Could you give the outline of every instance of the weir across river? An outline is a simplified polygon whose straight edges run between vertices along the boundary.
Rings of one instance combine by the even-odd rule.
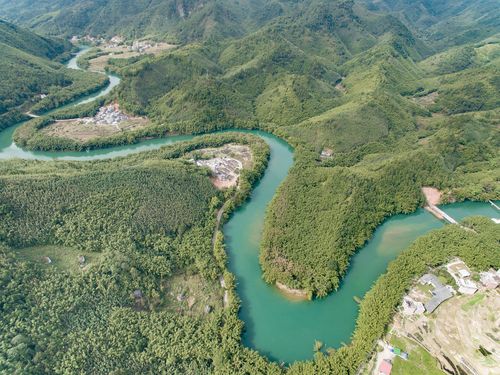
[[[428,211],[438,218],[446,221],[451,224],[458,224],[458,222],[452,217],[438,207],[434,205],[429,205],[426,206],[426,207]]]

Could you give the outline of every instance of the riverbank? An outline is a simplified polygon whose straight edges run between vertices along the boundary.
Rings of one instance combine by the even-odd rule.
[[[293,289],[278,281],[277,281],[275,285],[287,298],[289,298],[293,300],[301,300],[303,301],[312,299],[312,293],[302,289]]]

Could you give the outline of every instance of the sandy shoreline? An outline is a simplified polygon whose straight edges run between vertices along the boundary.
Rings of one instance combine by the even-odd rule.
[[[310,293],[307,291],[303,289],[294,289],[289,287],[282,283],[277,281],[276,283],[276,287],[288,297],[298,300],[310,300],[311,298]]]

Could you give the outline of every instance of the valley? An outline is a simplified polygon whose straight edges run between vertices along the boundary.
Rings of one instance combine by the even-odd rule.
[[[55,5],[41,0],[34,9],[19,12],[29,0],[10,5],[0,0],[0,15],[23,26],[0,28],[0,44],[34,55],[24,69],[46,70],[51,80],[59,70],[58,83],[39,78],[48,88],[38,85],[34,74],[31,89],[3,87],[1,115],[7,119],[0,134],[0,308],[9,323],[0,326],[0,370],[45,373],[191,373],[352,374],[361,371],[387,332],[404,295],[424,273],[459,257],[475,272],[499,268],[497,210],[499,195],[498,151],[499,89],[498,23],[490,15],[496,5],[486,0],[444,8],[421,1],[414,15],[412,6],[399,1],[244,1],[239,3],[155,0],[146,7],[139,1],[131,11],[115,0],[105,11],[97,1],[79,9],[72,1]],[[422,363],[392,361],[394,372],[439,370],[433,358],[412,348]],[[76,48],[63,40],[75,35],[106,42],[96,48],[84,47],[69,61]],[[0,72],[5,78],[13,65],[11,57],[0,61]],[[440,339],[462,331],[456,318]],[[421,208],[426,204],[440,214],[435,217]],[[71,11],[65,19],[55,6]],[[487,374],[490,367],[472,366]],[[101,12],[92,23],[87,16]],[[495,291],[486,300],[496,303]],[[449,216],[455,225],[439,220]]]

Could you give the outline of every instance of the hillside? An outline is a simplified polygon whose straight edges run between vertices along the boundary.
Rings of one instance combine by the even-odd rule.
[[[16,48],[22,51],[35,56],[51,59],[64,57],[66,53],[73,47],[68,43],[61,40],[51,39],[37,35],[29,31],[7,22],[0,20],[0,43]]]
[[[106,84],[102,75],[67,69],[58,62],[69,50],[66,43],[33,34],[32,30],[51,36],[96,35],[174,41],[178,46],[155,56],[147,53],[128,59],[110,58],[107,68],[121,77],[120,85],[100,100],[43,115],[18,127],[13,138],[20,148],[41,151],[88,151],[87,157],[100,156],[100,147],[118,146],[116,155],[125,155],[131,143],[136,150],[177,140],[170,135],[199,134],[230,129],[254,129],[275,134],[282,148],[270,149],[262,139],[250,134],[217,132],[149,151],[107,160],[81,161],[50,161],[10,160],[0,163],[0,312],[8,322],[0,327],[0,373],[68,373],[269,374],[356,374],[384,334],[406,290],[428,269],[459,255],[475,272],[500,267],[498,227],[488,218],[475,217],[428,233],[384,266],[370,290],[345,296],[352,308],[352,326],[325,313],[330,328],[349,331],[336,345],[315,341],[308,360],[281,364],[258,344],[256,326],[267,318],[253,314],[258,300],[269,315],[294,323],[291,330],[302,336],[307,327],[302,317],[271,309],[267,295],[238,273],[238,266],[252,268],[271,298],[281,298],[273,284],[312,300],[342,296],[342,287],[351,282],[348,271],[377,228],[392,215],[413,213],[426,202],[421,187],[436,187],[444,202],[500,200],[500,137],[500,44],[499,1],[490,0],[309,0],[110,0],[0,1],[0,15],[29,29],[0,22],[0,77],[0,130],[35,107],[42,112]],[[104,104],[149,122],[146,128],[127,133],[118,128],[114,137],[96,136],[86,144],[42,130],[58,120],[95,115]],[[241,173],[238,187],[216,190],[211,172],[194,165],[225,144],[244,144],[251,151],[249,168]],[[237,223],[245,232],[226,232],[242,212],[253,216],[247,206],[231,215],[249,195],[263,213]],[[265,199],[260,190],[250,195],[269,163],[284,173],[266,173],[258,187],[272,180],[275,186]],[[280,303],[306,309],[325,300],[299,303],[279,299]],[[396,225],[394,231],[380,234],[390,241],[409,228]],[[51,106],[39,108],[41,95],[49,95]],[[249,289],[265,299],[247,299]],[[252,246],[234,246],[235,237]]]
[[[229,135],[203,137],[159,150],[109,161],[28,163],[21,160],[3,161],[0,166],[0,306],[5,322],[0,328],[0,372],[14,373],[80,372],[102,374],[118,371],[131,372],[205,373],[213,368],[211,357],[219,350],[239,355],[240,347],[233,337],[238,337],[241,327],[236,318],[237,300],[231,293],[231,305],[223,308],[223,293],[218,278],[225,274],[225,257],[213,250],[211,241],[215,226],[215,213],[221,206],[225,196],[212,185],[207,171],[179,158],[194,150],[233,143],[246,144],[252,152],[253,166],[241,174],[240,188],[227,199],[233,205],[248,195],[252,184],[266,168],[269,147],[255,136]],[[131,351],[145,349],[147,332],[158,337],[158,328],[163,332],[162,337],[175,339],[157,343],[158,352],[140,360]],[[113,349],[115,340],[121,342],[119,351],[112,354]],[[218,343],[222,340],[232,343],[222,349]],[[177,356],[182,352],[187,356],[181,360]],[[232,279],[227,275],[228,289]],[[227,333],[219,330],[223,324]]]
[[[68,43],[41,37],[31,32],[0,20],[0,47],[2,51],[0,58],[0,76],[2,80],[0,87],[0,130],[25,118],[24,113],[26,112],[44,97],[44,104],[38,109],[42,112],[49,109],[55,105],[64,103],[74,98],[96,90],[106,84],[107,79],[102,75],[67,69],[61,64],[55,61],[68,58],[73,47]]]
[[[380,1],[364,0],[362,1],[370,10],[393,14],[400,19],[409,27],[437,48],[444,49],[454,45],[480,41],[497,32],[500,25],[498,14],[500,10],[500,4],[494,0],[478,0],[474,1],[460,0],[429,1],[423,0],[416,1],[400,0],[384,0]]]
[[[239,36],[262,25],[270,19],[283,14],[296,6],[296,2],[284,0],[265,1],[261,0],[244,0],[237,3],[227,0],[220,1],[210,0],[159,0],[147,1],[113,0],[109,1],[89,0],[83,3],[77,0],[44,0],[40,1],[22,0],[14,4],[7,0],[0,0],[0,17],[50,35],[104,35],[111,36],[119,34],[131,38],[143,36],[163,37],[167,35],[170,40],[188,40],[211,37],[215,38]]]
[[[412,211],[422,203],[420,186],[431,184],[452,190],[456,197],[480,199],[497,197],[498,189],[488,190],[496,177],[491,167],[495,157],[491,150],[495,148],[494,125],[498,107],[498,59],[493,51],[496,41],[486,41],[464,48],[472,50],[474,62],[460,61],[468,55],[450,50],[448,57],[432,54],[432,47],[409,30],[397,17],[372,12],[351,1],[319,2],[310,5],[305,12],[277,18],[259,30],[235,41],[191,45],[172,52],[161,58],[144,61],[123,69],[123,84],[117,92],[122,104],[131,110],[149,116],[169,132],[195,133],[234,127],[258,127],[274,131],[299,147],[296,155],[297,164],[271,206],[265,229],[261,258],[265,280],[284,282],[295,288],[306,288],[321,296],[336,288],[349,263],[350,256],[369,238],[373,230],[387,215]],[[440,133],[450,141],[464,132],[470,119],[481,124],[480,133],[465,139],[459,149],[443,147],[444,141],[432,136],[441,124]],[[467,182],[464,173],[473,164],[483,175],[479,190],[472,193],[472,181]],[[437,90],[438,97],[432,105],[421,104],[426,97]],[[318,163],[320,151],[330,149],[332,157]],[[287,259],[286,272],[279,263],[278,259]],[[433,59],[446,69],[431,67]],[[491,51],[487,58],[483,58],[486,44]],[[479,141],[486,147],[474,153]],[[323,207],[318,214],[312,207]]]
[[[115,94],[123,108],[133,113],[147,116],[156,124],[155,133],[197,133],[230,128],[260,128],[272,131],[286,139],[296,147],[296,164],[271,205],[265,227],[260,260],[266,280],[271,283],[278,281],[295,288],[304,288],[320,297],[337,288],[353,254],[371,235],[375,227],[388,215],[415,210],[422,202],[420,186],[433,185],[448,190],[451,196],[460,199],[494,199],[499,192],[494,187],[495,146],[494,126],[498,113],[498,56],[495,51],[499,44],[494,38],[458,47],[438,54],[395,16],[371,11],[352,1],[327,2],[315,1],[302,11],[276,18],[258,30],[235,40],[220,39],[186,45],[156,58],[148,57],[118,69],[123,81]],[[27,126],[18,130],[18,141],[34,149],[50,149],[55,143],[29,131]],[[466,180],[471,167],[481,181]],[[470,133],[471,124],[477,124],[479,131]],[[323,150],[328,150],[328,158],[319,158]],[[316,213],[314,207],[323,207]]]

